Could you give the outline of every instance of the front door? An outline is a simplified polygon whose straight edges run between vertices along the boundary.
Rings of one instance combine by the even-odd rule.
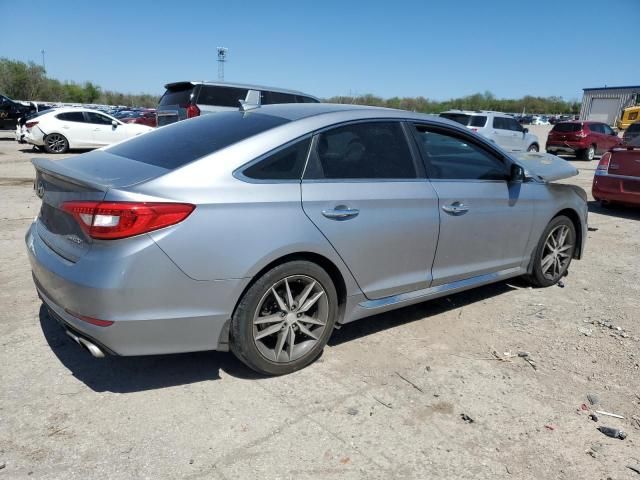
[[[433,286],[504,270],[519,268],[523,263],[533,217],[533,204],[526,183],[509,183],[509,168],[500,154],[468,135],[445,128],[415,125],[415,135],[424,157],[428,175],[439,198],[440,231],[437,251],[432,268]]]
[[[121,124],[115,127],[112,123],[113,119],[105,115],[95,112],[85,112],[85,114],[87,121],[92,127],[92,136],[94,145],[101,147],[117,142],[126,138],[126,134]]]
[[[302,202],[305,213],[332,245],[348,267],[367,298],[374,299],[426,288],[431,284],[430,269],[435,254],[438,232],[438,202],[434,189],[424,177],[423,169],[409,147],[404,129],[400,122],[385,121],[347,124],[330,129],[316,136],[302,183]]]

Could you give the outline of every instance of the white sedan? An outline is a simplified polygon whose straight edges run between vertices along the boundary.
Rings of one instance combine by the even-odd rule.
[[[86,149],[103,147],[149,131],[154,128],[137,124],[127,124],[99,111],[81,108],[59,108],[46,113],[27,121],[24,140],[33,145],[43,148],[49,153],[63,153],[71,149]]]

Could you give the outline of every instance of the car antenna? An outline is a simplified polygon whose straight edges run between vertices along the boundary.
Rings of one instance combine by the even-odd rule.
[[[255,109],[260,107],[260,92],[253,90],[249,90],[245,99],[244,100],[240,99],[239,101],[240,105],[240,111],[244,112]]]

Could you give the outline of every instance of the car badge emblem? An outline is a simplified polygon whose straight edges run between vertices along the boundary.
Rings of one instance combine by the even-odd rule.
[[[36,193],[39,198],[43,198],[45,192],[45,188],[43,182],[39,181],[36,188]]]

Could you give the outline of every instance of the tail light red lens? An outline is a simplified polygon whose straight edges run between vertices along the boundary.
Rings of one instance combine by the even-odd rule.
[[[598,165],[596,169],[596,174],[604,174],[608,173],[609,166],[610,162],[612,156],[610,152],[606,152],[606,153],[602,155]]]
[[[583,130],[581,130],[577,132],[576,131],[575,136],[579,138],[583,138],[587,137],[587,133]]]
[[[102,327],[107,327],[113,325],[114,321],[98,319],[79,314],[65,308],[66,313],[70,314],[72,316],[90,324]]]
[[[187,107],[186,111],[187,115],[187,118],[191,118],[199,116],[201,112],[199,108],[195,105],[192,104]]]
[[[125,238],[149,232],[179,223],[186,219],[196,207],[194,205],[178,203],[120,202],[71,201],[63,203],[62,209],[72,215],[84,231],[92,238],[109,240]]]
[[[36,121],[33,121],[31,122],[26,122],[25,126],[27,127],[25,128],[31,128],[35,126],[40,122]]]

